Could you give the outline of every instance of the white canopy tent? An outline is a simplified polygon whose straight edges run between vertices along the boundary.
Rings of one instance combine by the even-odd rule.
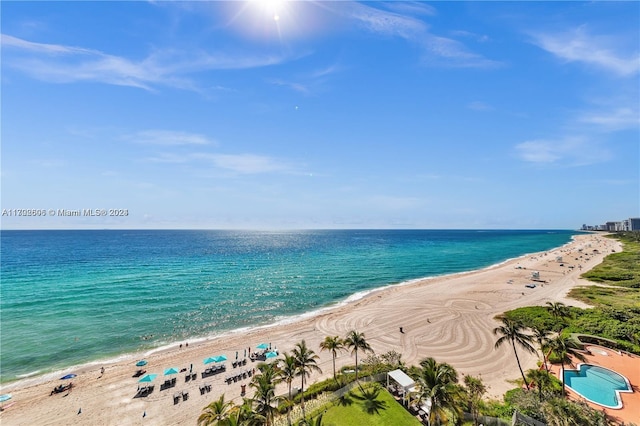
[[[415,383],[413,379],[406,374],[400,369],[397,369],[387,373],[387,387],[389,387],[390,379],[394,381],[397,385],[404,400],[405,400],[409,393],[414,389]]]
[[[387,387],[389,384],[389,380],[390,378],[394,381],[406,392],[412,387],[413,387],[415,383],[413,379],[406,374],[400,369],[397,369],[387,373]]]
[[[394,370],[387,373],[387,389],[389,386],[389,381],[392,380],[396,383],[396,387],[399,388],[403,401],[408,405],[412,403],[411,398],[412,393],[415,397],[420,391],[413,379],[405,374],[402,370]],[[420,415],[428,417],[431,410],[431,398],[427,398],[420,406],[416,406],[415,410],[419,410]]]

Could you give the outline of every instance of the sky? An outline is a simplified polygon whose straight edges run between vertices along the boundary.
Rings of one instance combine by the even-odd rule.
[[[640,216],[640,2],[328,2],[318,1],[180,2],[1,2],[1,229],[344,229],[572,229]],[[62,216],[63,211],[77,211],[81,216]]]

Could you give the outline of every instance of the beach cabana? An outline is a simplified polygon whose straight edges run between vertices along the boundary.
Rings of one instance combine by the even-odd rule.
[[[401,370],[397,369],[387,373],[387,388],[390,384],[390,380],[396,383],[402,395],[403,399],[405,399],[407,395],[414,386],[415,384],[414,380]]]

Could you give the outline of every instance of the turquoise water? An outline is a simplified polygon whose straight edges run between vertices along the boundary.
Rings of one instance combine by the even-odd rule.
[[[209,337],[233,330],[269,324],[330,306],[373,289],[414,279],[477,269],[528,253],[551,249],[567,243],[575,233],[570,231],[367,230],[259,232],[221,231],[108,230],[104,231],[1,231],[1,289],[0,378],[4,382],[137,351],[150,349],[191,338]]]
[[[615,408],[619,407],[621,403],[616,392],[630,390],[623,376],[611,370],[596,366],[585,364],[581,364],[579,370],[564,370],[564,376],[565,384],[584,397],[591,401],[606,407]]]

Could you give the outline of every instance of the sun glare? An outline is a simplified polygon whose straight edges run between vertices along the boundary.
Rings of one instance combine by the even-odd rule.
[[[280,15],[286,6],[286,1],[282,0],[253,0],[252,2],[258,6],[261,10],[265,16],[276,21],[280,21]]]
[[[312,14],[310,8],[315,7],[316,2],[312,1],[262,0],[249,0],[242,2],[228,2],[231,18],[229,24],[245,36],[263,42],[269,42],[276,39],[285,44],[299,38],[308,36],[322,28],[325,21],[321,9]]]

